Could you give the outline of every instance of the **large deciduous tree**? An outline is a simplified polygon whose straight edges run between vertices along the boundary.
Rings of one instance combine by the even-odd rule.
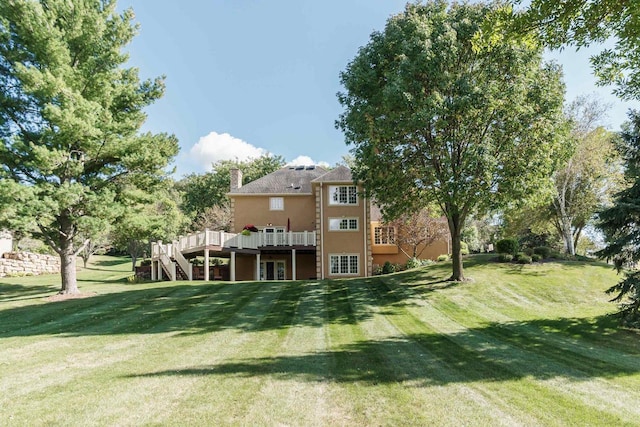
[[[640,327],[640,270],[637,269],[640,258],[640,113],[632,111],[629,115],[630,121],[625,124],[621,133],[618,149],[625,165],[625,177],[628,187],[615,195],[614,204],[599,214],[600,221],[599,226],[605,234],[607,244],[606,248],[599,252],[599,256],[614,260],[618,271],[626,271],[625,279],[608,289],[606,293],[615,293],[613,301],[620,303],[620,309],[618,313],[624,323],[631,326]]]
[[[572,124],[571,137],[575,145],[574,151],[568,160],[554,175],[555,186],[549,212],[555,228],[562,239],[567,253],[575,256],[575,250],[582,232],[591,219],[610,199],[612,193],[618,189],[620,181],[620,170],[614,145],[615,134],[597,125],[602,119],[607,108],[596,99],[582,96],[570,104],[567,112]]]
[[[163,79],[140,81],[137,69],[124,67],[128,56],[121,51],[137,32],[131,9],[117,14],[115,0],[0,0],[0,185],[0,200],[10,202],[1,207],[11,211],[11,215],[0,215],[10,228],[14,219],[31,219],[36,232],[61,256],[62,293],[77,293],[76,256],[82,248],[81,236],[90,237],[97,230],[102,230],[123,212],[124,201],[120,193],[120,182],[126,177],[127,183],[147,187],[156,182],[178,150],[176,138],[162,134],[139,133],[146,116],[142,110],[163,95],[164,87]]]
[[[562,122],[563,87],[558,66],[542,63],[540,47],[516,41],[504,41],[484,50],[474,46],[474,38],[486,16],[494,8],[486,5],[453,4],[449,7],[445,1],[432,1],[423,5],[409,4],[404,12],[389,19],[383,32],[376,32],[340,75],[345,91],[337,96],[345,109],[336,124],[344,133],[355,159],[354,178],[364,185],[365,193],[380,202],[386,217],[393,218],[404,212],[416,211],[434,201],[446,216],[452,240],[453,269],[452,280],[464,280],[461,252],[461,232],[468,215],[485,211],[528,197],[533,189],[548,183],[558,157],[558,147],[563,139],[558,123]]]

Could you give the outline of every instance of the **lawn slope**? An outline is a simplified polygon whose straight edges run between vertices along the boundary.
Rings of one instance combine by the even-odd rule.
[[[444,282],[451,269],[447,263],[407,272],[365,279],[300,282],[175,282],[127,284],[128,260],[102,257],[79,275],[81,291],[97,294],[90,298],[61,301],[47,300],[59,286],[57,276],[1,279],[0,291],[0,425],[527,425],[640,425],[640,335],[620,328],[608,314],[616,309],[602,292],[618,280],[611,267],[597,263],[569,262],[522,266],[490,263],[485,256],[465,260],[467,283]]]

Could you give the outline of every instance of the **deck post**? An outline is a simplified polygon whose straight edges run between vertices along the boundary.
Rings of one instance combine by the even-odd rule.
[[[296,263],[296,249],[292,249],[292,280],[297,280],[297,276],[296,271],[297,270]]]
[[[236,280],[236,262],[235,264],[236,258],[236,252],[232,251],[230,255],[230,281],[235,282]]]
[[[205,246],[204,253],[204,278],[205,282],[210,280],[209,267],[209,251],[208,246]],[[205,240],[206,242],[206,237]]]
[[[152,261],[151,268],[151,280],[153,281],[157,281],[157,265],[158,261]]]
[[[260,275],[261,256],[260,253],[257,253],[256,256],[256,279],[254,279],[258,281],[261,280]]]

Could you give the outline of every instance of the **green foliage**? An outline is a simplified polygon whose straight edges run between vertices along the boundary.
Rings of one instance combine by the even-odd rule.
[[[144,109],[163,95],[164,79],[140,81],[137,68],[124,68],[128,56],[122,50],[133,38],[137,29],[132,23],[133,11],[127,10],[118,15],[114,0],[80,2],[13,0],[0,2],[0,112],[0,220],[3,226],[29,231],[46,242],[60,255],[62,263],[62,292],[77,292],[75,273],[75,258],[85,238],[105,229],[123,214],[125,206],[121,193],[121,183],[141,188],[150,188],[165,174],[168,163],[179,152],[176,137],[163,134],[139,134],[146,117]]]
[[[532,262],[532,257],[523,252],[521,252],[517,254],[514,258],[519,264],[531,264]]]
[[[467,243],[463,241],[461,241],[460,244],[461,246],[460,251],[461,255],[468,255],[469,253],[469,249]]]
[[[538,246],[533,249],[533,253],[537,255],[539,255],[544,259],[549,258],[551,253],[551,248],[544,246]]]
[[[422,261],[416,258],[410,258],[406,263],[406,268],[408,269],[417,268],[422,266]]]
[[[542,255],[534,253],[535,254],[531,255],[531,261],[534,262],[539,262],[543,260],[545,258]]]
[[[519,244],[517,239],[512,238],[508,239],[503,239],[499,240],[496,244],[496,250],[498,253],[514,255],[514,256],[518,253],[519,249]]]
[[[391,261],[386,261],[383,266],[382,269],[382,274],[387,274],[394,273],[396,270],[395,265],[390,262]]]
[[[464,280],[459,241],[466,218],[474,213],[480,215],[513,201],[534,197],[534,188],[550,183],[548,179],[561,156],[559,148],[564,132],[562,114],[563,87],[558,66],[541,63],[541,49],[523,43],[506,41],[490,49],[475,49],[472,41],[481,24],[493,6],[477,4],[452,4],[431,1],[424,4],[408,4],[404,12],[388,20],[384,31],[372,33],[368,44],[362,48],[341,74],[341,82],[346,90],[337,96],[344,109],[336,124],[344,133],[354,158],[353,176],[364,185],[366,195],[375,198],[392,217],[422,209],[427,201],[435,201],[448,219],[453,249],[453,280]]]
[[[619,303],[619,315],[625,324],[637,326],[640,322],[640,273],[636,267],[640,259],[640,250],[638,244],[640,240],[640,113],[633,111],[629,115],[630,121],[624,125],[618,147],[626,166],[625,177],[629,187],[616,194],[613,206],[601,212],[599,225],[606,237],[607,246],[598,255],[609,260],[613,260],[619,273],[624,272],[626,278],[608,289],[607,293],[615,295],[611,301]]]
[[[439,262],[441,262],[448,261],[450,258],[451,257],[447,254],[442,254],[438,256],[436,260]]]
[[[514,258],[513,254],[501,253],[496,257],[496,261],[505,263],[507,262],[511,262]]]
[[[640,98],[640,10],[636,1],[604,0],[573,0],[569,1],[545,0],[531,0],[527,10],[514,16],[509,8],[504,8],[496,19],[487,23],[486,28],[489,35],[495,32],[489,28],[510,28],[512,35],[519,38],[524,34],[533,33],[539,36],[546,45],[552,48],[560,48],[566,45],[581,47],[613,40],[615,44],[612,48],[608,47],[591,58],[594,74],[602,85],[617,84],[616,94],[622,98],[627,100]],[[522,1],[515,0],[514,4]]]

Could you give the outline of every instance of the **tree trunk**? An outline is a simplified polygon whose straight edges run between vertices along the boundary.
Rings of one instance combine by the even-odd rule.
[[[571,219],[564,217],[561,224],[562,230],[562,236],[564,241],[566,253],[571,255],[575,255],[575,251],[573,235],[571,223]]]
[[[452,217],[448,219],[449,228],[452,241],[452,267],[453,271],[450,280],[453,281],[464,281],[465,279],[463,269],[463,263],[461,251],[461,235],[463,222],[464,222],[460,215],[452,215]]]
[[[60,256],[61,264],[62,287],[59,293],[62,294],[78,294],[79,290],[77,285],[76,270],[76,256],[71,245],[67,248],[61,248]]]
[[[132,263],[132,271],[135,271],[135,269],[137,261],[137,256],[133,253],[129,255],[131,255]]]

